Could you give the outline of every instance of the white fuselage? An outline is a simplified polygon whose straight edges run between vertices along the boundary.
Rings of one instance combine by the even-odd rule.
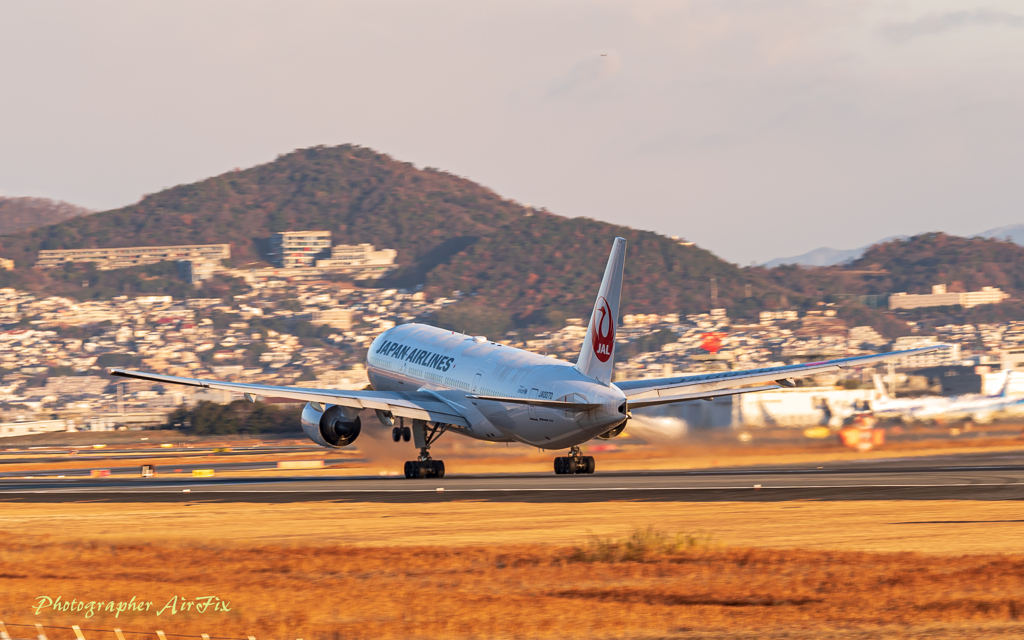
[[[421,324],[406,324],[389,329],[377,337],[370,346],[367,358],[368,377],[374,390],[404,392],[427,391],[449,404],[469,420],[470,428],[453,431],[482,440],[524,443],[546,449],[558,449],[584,443],[625,421],[625,395],[613,384],[605,386],[582,374],[570,363],[477,338]],[[469,394],[586,403],[600,403],[600,407],[586,411],[561,410],[487,400],[469,399]]]

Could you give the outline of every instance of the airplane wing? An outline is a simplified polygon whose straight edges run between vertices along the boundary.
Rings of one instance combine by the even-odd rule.
[[[119,369],[108,369],[109,375],[242,393],[253,402],[258,396],[270,400],[293,400],[346,406],[361,409],[371,409],[391,412],[394,416],[442,423],[457,427],[469,428],[469,422],[449,404],[428,393],[420,392],[346,391],[336,390],[325,390],[228,382],[180,377]]]
[[[853,357],[809,363],[757,369],[720,372],[668,378],[624,381],[614,383],[626,396],[631,407],[635,407],[713,397],[727,394],[716,393],[722,390],[733,390],[757,383],[774,382],[779,386],[788,387],[794,386],[791,378],[808,376],[841,370],[948,348],[946,344],[888,353]],[[765,390],[778,387],[772,385],[750,389],[739,389],[737,393]],[[663,402],[654,402],[659,398]]]

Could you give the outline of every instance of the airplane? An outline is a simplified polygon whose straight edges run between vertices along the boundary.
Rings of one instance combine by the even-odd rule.
[[[936,422],[964,420],[980,424],[986,424],[1002,416],[1015,416],[1024,413],[1024,397],[1010,395],[1009,390],[1012,379],[1012,371],[1006,370],[999,390],[993,395],[975,394],[967,394],[955,397],[941,397],[935,396],[912,399],[892,399],[888,394],[879,376],[875,374],[873,378],[879,398],[872,407],[876,415],[883,417],[898,417],[907,422]]]
[[[616,332],[626,246],[626,240],[615,237],[578,360],[573,363],[514,348],[479,336],[470,336],[419,323],[397,325],[376,336],[367,353],[367,374],[373,390],[353,391],[326,390],[206,380],[111,368],[110,375],[242,393],[248,401],[306,401],[300,425],[312,442],[331,449],[351,445],[362,431],[361,411],[373,409],[380,424],[391,428],[394,442],[413,440],[420,456],[404,465],[405,478],[444,478],[444,462],[430,457],[430,447],[443,434],[450,433],[490,442],[516,442],[548,450],[568,449],[568,455],[554,458],[554,473],[560,475],[595,472],[595,458],[583,455],[580,445],[596,438],[612,438],[624,430],[632,409],[796,386],[792,379],[845,369],[943,348],[931,347],[803,364],[652,379],[612,382]]]
[[[876,373],[871,376],[875,389],[874,398],[869,406],[875,417],[883,419],[897,419],[907,422],[913,421],[919,412],[926,410],[940,410],[951,405],[952,398],[940,396],[923,396],[911,398],[894,398],[890,396],[880,375]]]

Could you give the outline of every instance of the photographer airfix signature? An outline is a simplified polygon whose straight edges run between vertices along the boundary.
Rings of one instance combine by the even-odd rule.
[[[122,613],[141,613],[154,612],[158,616],[165,614],[171,615],[188,612],[201,614],[231,611],[231,603],[216,596],[205,596],[190,598],[174,596],[158,609],[153,601],[142,600],[133,595],[129,601],[73,599],[69,601],[60,596],[54,597],[44,595],[36,597],[36,604],[32,606],[35,616],[47,611],[82,613],[87,619],[98,613],[113,613],[117,619]]]

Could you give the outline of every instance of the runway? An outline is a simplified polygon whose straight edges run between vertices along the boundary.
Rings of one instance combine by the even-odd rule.
[[[593,475],[559,476],[547,474],[450,475],[442,479],[410,480],[400,477],[380,477],[198,478],[128,478],[0,479],[0,501],[43,503],[91,501],[148,503],[197,501],[279,503],[325,501],[415,503],[466,501],[569,503],[617,501],[698,502],[744,501],[748,502],[878,500],[1024,500],[1024,452],[881,459],[816,465],[789,465],[670,471],[600,472]]]

